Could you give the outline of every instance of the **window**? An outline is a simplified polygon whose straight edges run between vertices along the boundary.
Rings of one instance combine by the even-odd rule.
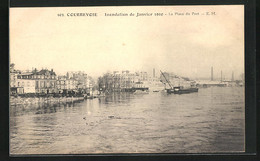
[[[45,87],[44,86],[44,82],[42,81],[39,83],[41,84],[41,88]]]

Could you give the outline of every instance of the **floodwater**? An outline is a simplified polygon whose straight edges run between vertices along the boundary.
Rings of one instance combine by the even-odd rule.
[[[72,104],[62,104],[48,105],[50,104],[25,106],[20,105],[10,107],[10,154],[78,154],[101,153],[197,153],[230,152],[244,152],[245,122],[244,87],[212,87],[210,88],[201,88],[198,93],[185,94],[181,95],[168,94],[163,92],[144,94],[132,94],[126,93],[116,94],[112,94],[106,97],[94,99]]]

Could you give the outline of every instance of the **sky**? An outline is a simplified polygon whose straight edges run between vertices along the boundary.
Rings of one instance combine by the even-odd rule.
[[[16,69],[25,70],[35,68],[40,69],[44,68],[53,69],[58,74],[63,74],[69,71],[84,71],[91,76],[96,77],[101,75],[106,72],[126,70],[135,71],[146,71],[152,75],[153,68],[157,69],[155,73],[159,74],[159,70],[176,73],[176,74],[193,78],[210,78],[211,69],[212,65],[214,69],[214,77],[219,79],[221,70],[225,78],[231,78],[233,70],[236,78],[244,71],[244,9],[242,5],[221,5],[217,6],[150,6],[112,7],[63,7],[41,8],[10,8],[10,62],[15,64]],[[104,16],[106,13],[163,13],[163,16]],[[97,13],[97,16],[90,17],[86,16],[74,17],[68,17],[66,13]],[[191,15],[175,15],[176,12],[181,13],[190,13]],[[215,11],[214,15],[203,15],[207,12],[211,13]],[[65,15],[62,17],[56,15],[61,13]],[[199,15],[192,15],[192,12],[201,14]]]

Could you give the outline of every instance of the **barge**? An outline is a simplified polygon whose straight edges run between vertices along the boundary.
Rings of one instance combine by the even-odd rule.
[[[173,94],[171,93],[178,94],[186,94],[191,93],[198,92],[198,88],[191,88],[193,87],[189,88],[184,88],[181,86],[179,87],[174,87],[170,89],[166,89],[168,94]]]

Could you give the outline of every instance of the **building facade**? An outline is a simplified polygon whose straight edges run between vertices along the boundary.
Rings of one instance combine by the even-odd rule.
[[[54,93],[58,93],[56,86],[56,75],[54,71],[52,70],[42,69],[42,70],[38,72],[36,69],[35,72],[34,71],[32,77],[35,81],[36,85],[36,93],[47,93],[45,94]]]
[[[58,76],[56,83],[56,88],[57,86],[58,93],[64,93],[67,88],[66,82],[67,78],[66,76]]]
[[[21,74],[21,71],[15,69],[14,66],[16,66],[12,63],[11,65],[10,63],[10,67],[9,72],[10,70],[9,76],[9,80],[10,94],[11,94],[23,93],[24,89],[23,91],[23,87],[17,87],[17,85],[18,75]]]
[[[83,72],[79,71],[77,72],[67,72],[66,75],[62,76],[58,76],[57,79],[57,88],[60,94],[61,93],[88,93],[88,92],[92,86],[90,86],[90,81],[87,74]]]
[[[36,88],[34,87],[36,87],[35,80],[31,79],[17,79],[17,85],[18,89],[17,93],[21,94],[22,93],[34,93],[36,92]]]

